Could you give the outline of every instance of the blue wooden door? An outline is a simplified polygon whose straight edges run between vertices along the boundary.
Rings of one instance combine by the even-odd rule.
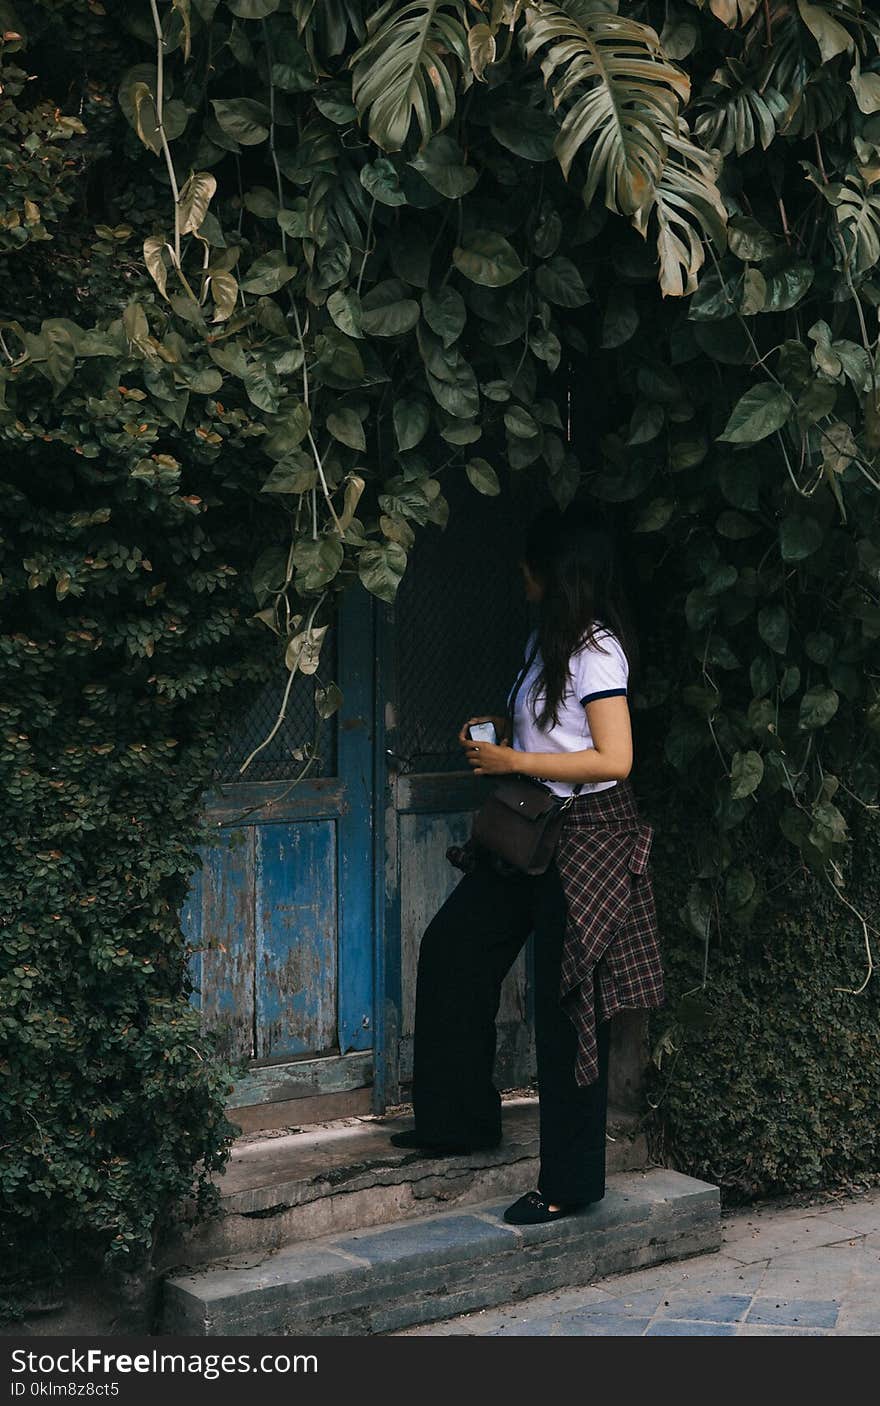
[[[236,1081],[232,1104],[245,1127],[259,1127],[369,1108],[373,1070],[374,886],[374,607],[366,592],[352,591],[326,648],[344,692],[344,707],[322,728],[318,773],[291,787],[298,765],[291,752],[312,734],[311,685],[305,679],[290,700],[287,721],[271,747],[260,753],[242,781],[230,780],[253,745],[266,735],[277,712],[283,678],[260,697],[229,739],[220,775],[228,778],[206,797],[205,814],[217,837],[204,851],[202,870],[194,877],[184,919],[195,947],[194,974],[204,1025],[216,1032],[229,1058],[247,1062],[248,1072]]]

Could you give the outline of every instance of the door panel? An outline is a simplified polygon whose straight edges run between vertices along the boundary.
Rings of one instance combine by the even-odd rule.
[[[231,1059],[250,1058],[254,1056],[254,918],[251,898],[254,869],[253,829],[223,834],[204,854],[198,902],[200,919],[199,942],[201,953],[199,980],[200,1005],[204,1025],[218,1033],[222,1052]]]
[[[336,825],[331,821],[306,821],[291,825],[264,825],[253,828],[256,839],[255,903],[256,923],[255,998],[256,1056],[262,1059],[289,1058],[335,1050],[337,1042],[336,951],[337,947],[336,862]]]

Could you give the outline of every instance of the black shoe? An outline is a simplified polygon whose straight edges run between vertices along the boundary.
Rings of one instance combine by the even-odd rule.
[[[441,1143],[426,1141],[414,1129],[390,1135],[390,1141],[394,1146],[409,1149],[417,1149],[436,1156],[465,1155],[478,1151],[490,1150],[500,1145],[500,1138],[496,1142],[475,1144]]]
[[[562,1205],[559,1209],[551,1210],[549,1200],[540,1193],[533,1190],[523,1196],[504,1211],[504,1220],[508,1223],[516,1225],[530,1225],[541,1224],[557,1220],[580,1209],[580,1205]]]

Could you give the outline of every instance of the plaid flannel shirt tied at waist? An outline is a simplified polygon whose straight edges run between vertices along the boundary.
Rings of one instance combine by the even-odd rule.
[[[576,796],[567,811],[555,859],[567,901],[568,916],[562,956],[560,998],[578,1033],[576,1078],[579,1085],[591,1084],[598,1076],[596,1022],[625,1010],[661,1007],[665,1000],[658,928],[649,863],[654,830],[641,819],[631,781],[627,777],[612,787]]]

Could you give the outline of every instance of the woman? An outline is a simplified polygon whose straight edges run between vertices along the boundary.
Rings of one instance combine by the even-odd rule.
[[[500,1096],[491,1081],[501,983],[530,932],[534,932],[535,1031],[540,1112],[540,1172],[537,1190],[528,1192],[504,1213],[510,1224],[550,1222],[604,1196],[609,1020],[618,1010],[662,1005],[663,989],[653,896],[647,864],[653,830],[641,820],[629,778],[633,754],[628,698],[630,667],[635,651],[611,537],[580,507],[542,513],[529,530],[522,567],[527,598],[538,605],[538,625],[527,644],[524,667],[509,697],[507,717],[469,719],[458,737],[475,775],[500,777],[513,772],[541,780],[569,802],[555,859],[544,875],[527,876],[470,843],[448,855],[466,874],[427,928],[421,944],[417,977],[413,1093],[415,1130],[393,1136],[394,1144],[448,1155],[497,1146],[501,1139]],[[471,740],[470,725],[490,721],[495,727],[498,743]]]

